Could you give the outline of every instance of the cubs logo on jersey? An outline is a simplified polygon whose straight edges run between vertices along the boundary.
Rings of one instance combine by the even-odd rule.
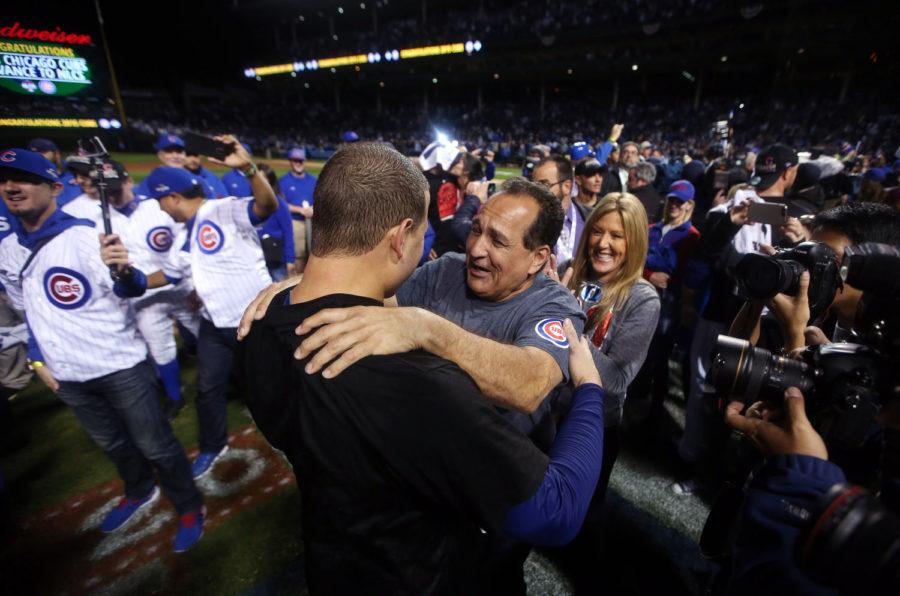
[[[83,305],[90,299],[91,293],[90,285],[84,275],[76,271],[62,267],[52,267],[44,274],[44,290],[51,304],[62,309],[69,310],[77,308]]]
[[[171,247],[173,243],[173,236],[171,230],[166,226],[157,226],[150,229],[146,237],[147,245],[153,250],[160,253],[167,252]]]
[[[565,334],[562,321],[558,319],[543,319],[536,324],[535,329],[536,334],[541,338],[561,348],[568,348],[569,344]]]
[[[198,227],[197,234],[197,241],[200,251],[205,254],[213,254],[221,250],[225,240],[224,235],[220,227],[208,220],[204,220]]]

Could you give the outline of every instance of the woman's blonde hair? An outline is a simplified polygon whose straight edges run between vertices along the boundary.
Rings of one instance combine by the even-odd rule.
[[[622,308],[632,287],[642,276],[648,252],[648,221],[645,208],[635,196],[629,193],[609,193],[602,198],[588,218],[579,242],[573,265],[573,275],[569,283],[569,290],[578,291],[583,283],[594,278],[590,255],[590,238],[593,228],[600,219],[609,213],[616,212],[621,218],[625,234],[626,248],[624,261],[613,279],[604,285],[601,299],[591,321],[587,322],[586,329],[596,326],[610,310]]]

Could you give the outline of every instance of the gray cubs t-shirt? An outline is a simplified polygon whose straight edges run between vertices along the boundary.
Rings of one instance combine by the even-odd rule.
[[[531,286],[520,294],[501,302],[484,301],[471,293],[466,284],[465,254],[447,253],[440,258],[418,268],[399,289],[396,296],[400,306],[416,306],[426,308],[472,333],[501,342],[522,347],[533,346],[550,354],[559,365],[564,381],[568,382],[568,346],[563,329],[563,321],[569,317],[580,336],[586,319],[577,301],[563,286],[539,273]],[[556,391],[555,389],[534,414],[528,415],[511,411],[505,412],[509,420],[518,428],[530,436],[539,447],[547,448],[555,433],[548,413]]]

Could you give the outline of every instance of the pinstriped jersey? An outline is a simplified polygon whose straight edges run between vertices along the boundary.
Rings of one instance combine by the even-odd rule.
[[[170,278],[182,278],[189,274],[193,277],[194,287],[204,306],[202,314],[218,328],[236,328],[244,310],[260,291],[272,283],[263,255],[255,224],[251,220],[252,198],[227,197],[219,200],[205,200],[189,226],[189,241],[178,251],[172,251],[162,271]]]
[[[15,308],[25,310],[29,326],[54,377],[61,381],[85,381],[129,368],[146,359],[147,349],[136,328],[132,308],[113,293],[109,269],[101,261],[97,228],[84,225],[75,225],[61,232],[42,247],[24,270],[30,251],[20,244],[15,234],[6,237],[0,244],[0,275]]]

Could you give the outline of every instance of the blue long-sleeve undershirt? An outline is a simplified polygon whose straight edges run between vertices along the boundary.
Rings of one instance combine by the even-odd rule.
[[[598,480],[602,461],[604,424],[603,419],[603,388],[594,384],[584,384],[577,389],[569,415],[561,426],[550,452],[550,461],[543,481],[533,496],[509,510],[504,521],[504,530],[509,536],[530,544],[549,546],[560,546],[568,543],[576,536],[582,525]]]

